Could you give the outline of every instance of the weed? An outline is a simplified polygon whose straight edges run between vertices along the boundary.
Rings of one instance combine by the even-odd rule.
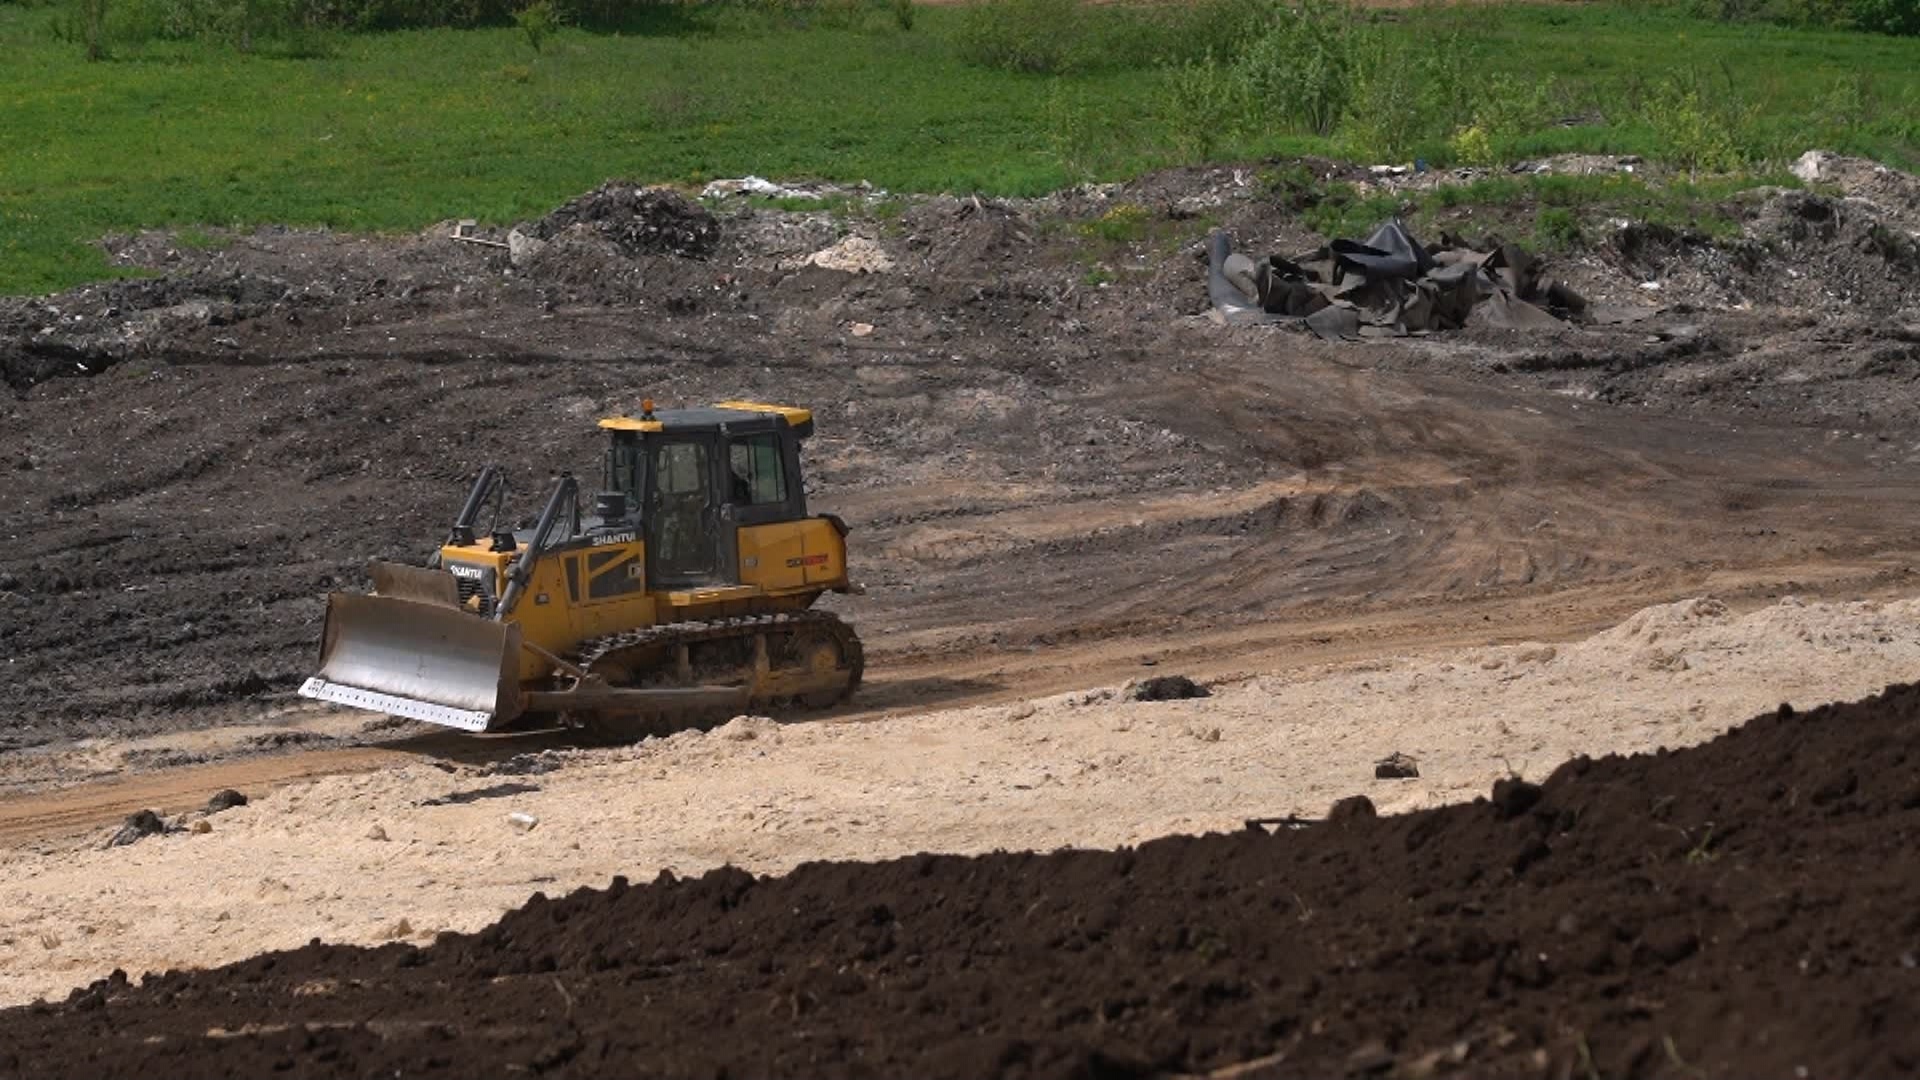
[[[1350,105],[1359,59],[1359,36],[1351,10],[1330,0],[1303,0],[1297,9],[1281,9],[1263,34],[1248,47],[1231,74],[1240,84],[1243,97],[1264,115],[1277,117],[1294,129],[1320,135],[1329,134]]]
[[[1718,858],[1718,854],[1710,849],[1713,840],[1714,826],[1710,821],[1705,827],[1703,835],[1693,848],[1688,851],[1685,857],[1688,863],[1697,865],[1712,862]]]
[[[176,243],[182,247],[194,250],[218,250],[231,245],[230,237],[210,234],[200,228],[188,227],[177,232],[174,238]]]
[[[1152,215],[1144,208],[1136,204],[1123,202],[1112,207],[1099,217],[1079,225],[1078,229],[1082,235],[1115,244],[1129,243],[1141,240],[1146,236]]]
[[[1691,172],[1729,172],[1743,165],[1748,158],[1740,143],[1740,133],[1752,121],[1752,110],[1741,106],[1729,87],[1726,98],[1712,99],[1696,79],[1674,78],[1659,85],[1646,104],[1643,117],[1656,134],[1666,159]]]
[[[902,31],[912,31],[915,21],[915,10],[913,0],[888,0],[888,7],[897,28]]]
[[[531,81],[533,74],[533,70],[529,65],[515,64],[502,65],[500,72],[501,77],[510,82],[518,84],[525,84]]]
[[[1477,124],[1458,130],[1449,141],[1448,146],[1454,161],[1477,165],[1490,165],[1496,160],[1492,140],[1486,128]]]
[[[983,0],[966,8],[957,44],[963,57],[974,64],[1017,72],[1046,74],[1064,71],[1075,57],[1073,46],[1082,36],[1078,0]]]
[[[1233,77],[1227,67],[1210,56],[1170,66],[1163,82],[1165,107],[1177,151],[1184,160],[1204,160],[1236,135],[1248,121],[1249,99],[1245,83]]]
[[[1572,249],[1581,245],[1583,238],[1578,216],[1573,210],[1559,207],[1549,207],[1539,210],[1536,219],[1535,235],[1537,245],[1545,249],[1562,251]]]
[[[561,13],[551,0],[534,0],[513,12],[514,23],[522,32],[529,44],[536,53],[540,52],[545,41],[559,29],[564,21]]]

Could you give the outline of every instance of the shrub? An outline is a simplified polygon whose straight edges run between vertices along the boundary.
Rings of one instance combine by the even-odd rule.
[[[1164,109],[1171,121],[1178,153],[1187,160],[1207,157],[1223,144],[1239,134],[1248,121],[1250,105],[1245,82],[1228,66],[1208,57],[1172,65],[1167,70],[1162,93]]]
[[[1069,68],[1080,32],[1077,17],[1078,0],[985,0],[967,8],[958,34],[958,46],[963,59],[984,66],[1031,73],[1058,73]]]
[[[551,0],[535,0],[514,12],[513,18],[515,23],[521,30],[536,53],[541,52],[544,42],[562,26],[563,17]]]
[[[1298,8],[1282,7],[1275,11],[1265,30],[1245,50],[1234,69],[1253,108],[1262,113],[1282,117],[1290,128],[1325,135],[1332,131],[1351,100],[1356,67],[1358,34],[1351,11],[1328,0],[1303,0]]]
[[[1655,133],[1665,159],[1690,172],[1726,172],[1742,166],[1748,155],[1743,153],[1739,135],[1750,123],[1753,111],[1741,108],[1729,92],[1717,101],[1695,80],[1672,79],[1658,85],[1643,106],[1643,119]]]
[[[1538,246],[1554,250],[1565,250],[1579,246],[1583,238],[1578,215],[1574,210],[1562,207],[1548,207],[1540,210],[1536,220],[1536,235]]]
[[[1485,127],[1477,123],[1456,132],[1447,145],[1454,161],[1475,165],[1490,165],[1497,161],[1492,141]]]

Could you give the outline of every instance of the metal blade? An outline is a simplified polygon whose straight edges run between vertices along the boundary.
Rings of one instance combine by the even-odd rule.
[[[494,622],[439,603],[393,597],[335,593],[330,597],[319,673],[300,690],[303,695],[476,731],[501,726],[522,711],[518,683],[520,629],[517,624]]]
[[[453,575],[442,569],[419,567],[373,559],[368,565],[368,571],[374,583],[374,592],[382,596],[400,599],[408,599],[454,607],[458,606],[458,585]]]

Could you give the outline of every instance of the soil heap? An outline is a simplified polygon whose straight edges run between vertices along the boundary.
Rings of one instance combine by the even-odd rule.
[[[1376,817],[1365,800],[1344,800],[1333,821],[1291,831],[1161,839],[1132,850],[807,864],[786,877],[758,879],[736,869],[534,900],[480,934],[446,936],[429,948],[311,946],[210,971],[102,980],[64,1002],[0,1012],[0,1075],[499,1073],[676,1076],[1120,1077],[1206,1073],[1252,1076],[1616,1076],[1895,1075],[1920,1067],[1920,887],[1910,855],[1920,812],[1920,686],[1905,686],[1856,704],[1765,715],[1697,749],[1566,763],[1541,785],[1503,779],[1486,799],[1400,817]]]

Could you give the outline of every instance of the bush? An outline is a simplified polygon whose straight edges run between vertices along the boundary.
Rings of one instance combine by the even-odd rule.
[[[958,47],[964,60],[987,67],[1041,74],[1058,73],[1068,69],[1075,53],[1074,45],[1079,37],[1076,0],[985,0],[967,8],[958,35]]]
[[[1359,32],[1350,10],[1327,0],[1303,0],[1298,8],[1280,7],[1274,12],[1264,32],[1254,39],[1234,67],[1252,106],[1262,114],[1281,117],[1291,129],[1325,135],[1332,131],[1351,100],[1357,63]]]
[[[1729,92],[1718,99],[1695,80],[1672,79],[1658,85],[1642,107],[1642,117],[1655,134],[1662,148],[1662,157],[1689,172],[1728,172],[1743,166],[1749,155],[1742,150],[1741,133],[1751,124],[1752,110],[1742,108]]]
[[[551,0],[535,0],[514,12],[513,18],[535,52],[540,52],[545,41],[560,28],[563,22],[563,17]]]
[[[1887,34],[1910,36],[1920,35],[1920,0],[1851,0],[1848,6],[1851,20],[1858,29]]]
[[[1356,52],[1354,89],[1346,107],[1340,134],[1348,152],[1360,158],[1381,161],[1405,160],[1422,142],[1437,146],[1442,138],[1473,120],[1472,108],[1481,95],[1468,72],[1466,50],[1457,35],[1413,38],[1374,31],[1362,37],[1362,47]]]
[[[1920,35],[1920,0],[1691,0],[1689,7],[1696,15],[1728,21],[1759,21],[1791,26],[1853,30],[1904,36]]]
[[[1249,120],[1250,104],[1245,82],[1228,66],[1208,57],[1169,66],[1163,86],[1163,105],[1174,132],[1177,152],[1186,160],[1204,159],[1243,131]]]

